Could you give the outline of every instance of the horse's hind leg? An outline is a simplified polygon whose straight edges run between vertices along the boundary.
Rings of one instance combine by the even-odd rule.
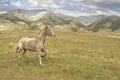
[[[22,53],[20,52],[24,49],[19,49],[18,53]]]
[[[27,50],[25,49],[23,49],[22,55],[24,56]]]
[[[18,52],[19,48],[18,46],[16,49],[16,54]]]
[[[46,56],[48,52],[44,49],[40,50],[46,54],[40,56],[43,58],[46,57]]]
[[[19,59],[21,59],[21,53],[22,55],[21,51],[24,50],[19,48],[19,52],[18,50],[19,55],[18,53]]]
[[[22,49],[18,47],[16,49],[16,53],[20,53],[18,55],[20,60],[21,58],[21,53]]]
[[[22,55],[23,56],[23,58],[27,50],[25,49],[20,49],[19,52],[19,58],[20,60]]]

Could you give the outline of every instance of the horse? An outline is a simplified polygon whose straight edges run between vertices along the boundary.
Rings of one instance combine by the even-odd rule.
[[[48,36],[55,37],[55,34],[53,30],[47,26],[45,26],[45,28],[41,31],[40,31],[36,37],[32,38],[24,37],[19,40],[18,45],[16,51],[16,53],[19,53],[19,59],[21,59],[21,55],[25,56],[24,55],[28,49],[29,52],[30,51],[39,53],[38,54],[39,60],[39,64],[42,65],[42,60],[41,59],[47,55],[47,52],[44,47],[46,37]],[[46,54],[43,55],[42,56],[40,52],[44,52]]]

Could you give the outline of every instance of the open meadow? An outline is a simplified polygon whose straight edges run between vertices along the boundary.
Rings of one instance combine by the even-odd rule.
[[[48,51],[48,55],[44,58],[42,59],[43,63],[43,66],[39,65],[38,57],[37,54],[31,52],[27,52],[25,56],[20,60],[18,58],[18,54],[16,53],[15,52],[19,39],[23,37],[33,37],[40,31],[38,30],[15,30],[11,31],[2,31],[0,34],[0,80],[120,80],[120,34],[110,34],[90,33],[81,33],[65,31],[55,31],[56,35],[56,37],[55,38],[51,37],[47,37],[45,45],[46,50]]]

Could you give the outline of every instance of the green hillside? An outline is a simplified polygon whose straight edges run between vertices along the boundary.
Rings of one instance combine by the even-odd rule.
[[[101,30],[105,30],[114,32],[115,31],[119,29],[120,29],[120,17],[115,16],[111,16],[109,17],[100,19],[96,21],[88,26],[89,30],[93,31],[94,32],[99,32]]]
[[[15,10],[17,11],[12,11],[8,13],[4,14],[1,14],[0,17],[0,24],[1,22],[0,27],[2,31],[3,28],[3,30],[7,29],[5,30],[12,29],[10,30],[19,29],[19,27],[24,30],[25,29],[38,29],[46,25],[50,26],[51,27],[65,30],[78,31],[79,31],[79,27],[80,28],[86,29],[86,27],[81,23],[74,18],[71,17],[66,15],[55,13],[51,11],[33,11],[33,13],[29,13],[32,11],[26,10],[28,11],[20,10]],[[35,18],[37,20],[32,20]],[[24,24],[21,24],[22,22]],[[4,23],[3,21],[4,19]],[[19,22],[20,24],[18,24]],[[36,15],[33,15],[34,14]],[[36,16],[38,17],[35,17]],[[12,26],[14,27],[11,27]]]

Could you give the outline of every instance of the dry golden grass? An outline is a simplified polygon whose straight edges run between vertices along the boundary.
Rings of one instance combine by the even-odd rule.
[[[43,59],[43,66],[39,65],[38,58],[36,54],[29,52],[20,60],[19,60],[17,55],[15,52],[18,40],[22,37],[29,36],[27,37],[32,37],[36,35],[39,31],[37,30],[26,30],[22,31],[5,31],[1,32],[0,37],[0,80],[120,80],[120,39],[118,38],[110,37],[110,36],[91,33],[79,33],[69,32],[59,31],[55,31],[57,35],[56,38],[48,37],[47,38],[45,46],[49,53],[46,58]]]

